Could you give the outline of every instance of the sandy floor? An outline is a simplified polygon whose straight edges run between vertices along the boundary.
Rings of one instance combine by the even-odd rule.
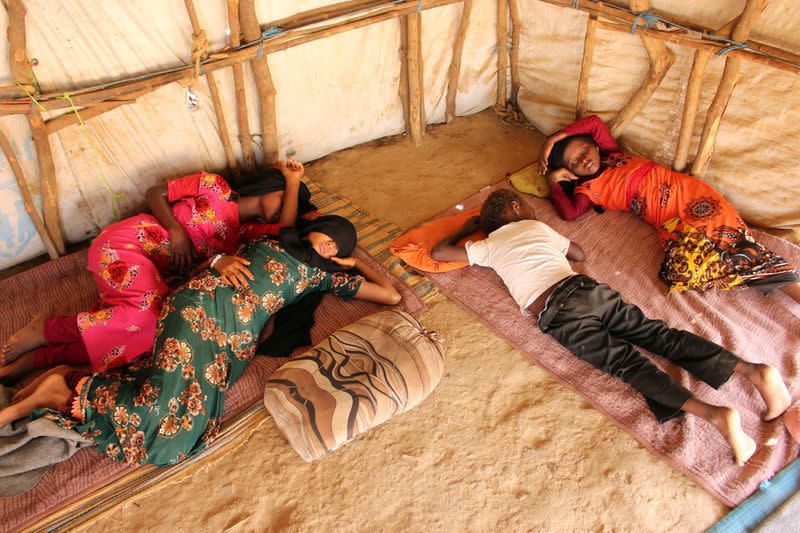
[[[697,485],[648,452],[577,395],[528,362],[523,355],[446,297],[440,295],[419,319],[447,339],[446,375],[431,396],[416,409],[393,419],[316,463],[306,464],[292,451],[270,419],[233,449],[193,467],[156,491],[130,499],[90,526],[90,530],[137,529],[276,531],[388,530],[447,531],[703,531],[728,511]],[[309,165],[307,173],[377,216],[408,228],[430,217],[477,190],[534,160],[542,137],[523,125],[504,125],[490,111],[430,129],[419,150],[402,138],[372,143],[335,154]]]

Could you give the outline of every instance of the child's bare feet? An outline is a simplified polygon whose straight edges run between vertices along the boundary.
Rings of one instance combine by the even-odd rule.
[[[27,352],[12,362],[0,367],[0,382],[14,381],[26,374],[30,372],[34,369],[34,363],[33,352]]]
[[[756,449],[756,444],[754,440],[745,433],[741,425],[741,420],[739,412],[735,409],[727,407],[716,407],[717,413],[713,415],[709,421],[717,428],[733,449],[737,465],[742,466],[754,453]]]
[[[765,364],[741,362],[737,366],[736,370],[744,375],[756,388],[759,392],[767,406],[767,410],[763,417],[764,421],[770,421],[781,415],[791,404],[791,398],[787,389],[778,370],[770,365]]]
[[[72,393],[67,384],[64,375],[60,373],[53,373],[45,376],[38,385],[36,389],[25,398],[0,410],[0,427],[1,427],[13,421],[28,416],[35,408],[56,408],[65,404],[69,399]]]
[[[789,409],[787,409],[784,415],[784,422],[791,436],[796,442],[800,443],[800,400],[792,405]]]
[[[5,343],[0,349],[0,364],[4,365],[14,361],[17,357],[38,347],[46,343],[43,331],[45,317],[45,313],[41,313],[32,318],[28,324],[10,336]]]
[[[741,418],[739,412],[733,408],[708,404],[696,398],[692,397],[686,401],[682,407],[684,411],[700,417],[712,424],[728,442],[734,453],[737,465],[741,466],[755,453],[756,447],[755,441],[745,433],[741,425]]]

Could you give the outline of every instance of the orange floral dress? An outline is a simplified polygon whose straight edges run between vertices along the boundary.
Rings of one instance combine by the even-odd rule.
[[[591,116],[561,131],[570,134],[590,134],[598,140],[598,147],[606,150],[601,174],[575,187],[575,192],[587,196],[592,203],[610,210],[628,210],[657,229],[665,254],[659,275],[671,288],[671,293],[691,290],[729,289],[747,285],[757,286],[767,290],[799,280],[796,271],[783,259],[755,240],[749,229],[733,206],[716,191],[700,179],[673,170],[641,157],[623,154],[617,147],[605,125],[597,116]]]

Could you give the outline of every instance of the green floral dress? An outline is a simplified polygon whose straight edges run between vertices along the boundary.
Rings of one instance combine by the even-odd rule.
[[[115,460],[132,465],[148,463],[163,465],[177,462],[205,448],[218,435],[226,392],[239,378],[253,357],[259,334],[271,315],[281,308],[312,292],[329,291],[348,299],[354,296],[363,281],[362,277],[344,273],[329,273],[298,261],[284,250],[276,240],[266,239],[247,245],[240,254],[251,261],[249,268],[255,277],[247,290],[239,291],[221,280],[213,269],[202,272],[166,298],[158,322],[153,357],[145,357],[126,367],[89,376],[79,387],[78,399],[79,419],[68,418],[58,411],[46,410],[43,415],[94,440],[99,450]]]

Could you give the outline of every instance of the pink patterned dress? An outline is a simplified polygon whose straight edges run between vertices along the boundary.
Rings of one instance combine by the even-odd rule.
[[[92,311],[79,313],[77,319],[82,338],[94,370],[98,371],[129,364],[153,349],[156,323],[164,298],[170,291],[163,279],[170,274],[170,245],[168,231],[150,214],[141,214],[115,223],[102,230],[90,247],[88,257],[88,269],[94,273],[99,293],[99,300]],[[168,181],[168,200],[173,214],[187,231],[199,260],[204,260],[217,253],[234,253],[239,243],[238,196],[221,176],[201,172],[197,174]]]

